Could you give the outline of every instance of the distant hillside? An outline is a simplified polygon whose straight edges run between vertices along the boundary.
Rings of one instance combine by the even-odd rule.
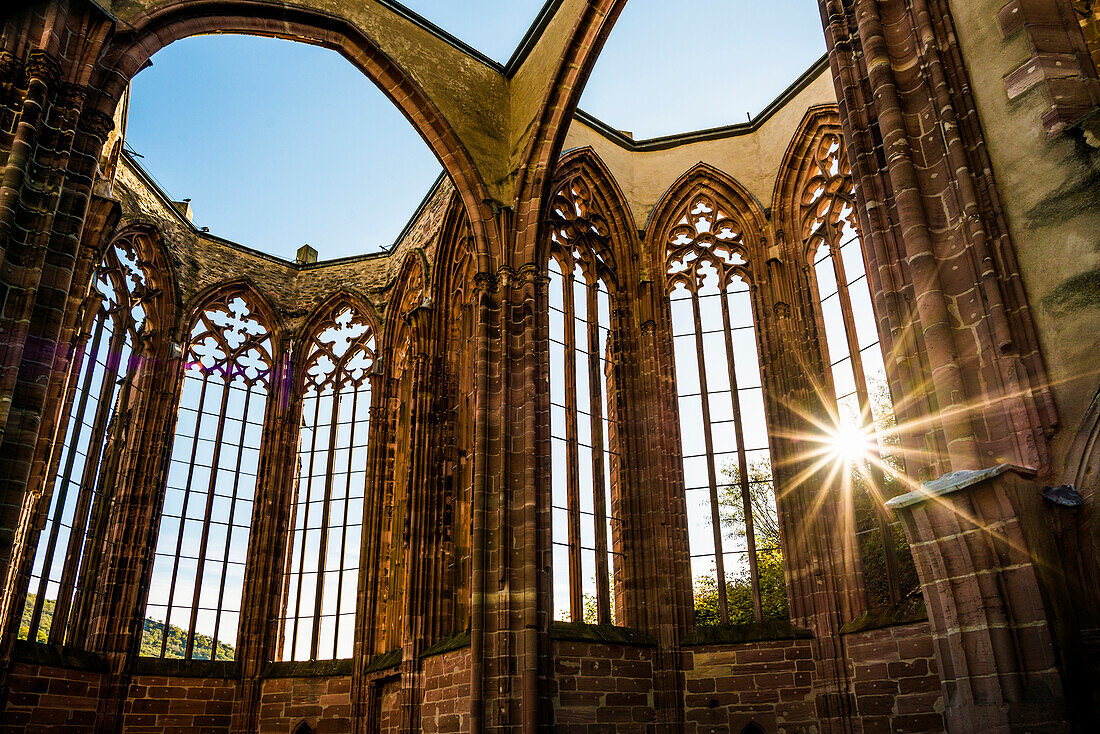
[[[146,618],[144,621],[140,652],[141,657],[160,657],[160,644],[164,623]],[[186,648],[186,632],[174,625],[168,625],[168,640],[165,650],[165,658],[183,658]],[[42,613],[37,635],[37,642],[46,644],[55,608],[55,601],[47,598],[43,603]],[[19,632],[19,639],[26,639],[29,635],[30,623],[36,596],[32,594],[27,596],[27,602],[24,607]],[[194,641],[193,659],[209,659],[212,640],[208,636],[196,634]],[[217,652],[217,660],[233,660],[235,655],[235,647],[219,642]]]
[[[159,657],[162,632],[164,623],[147,618],[144,621],[141,645],[139,655],[149,657]],[[183,658],[186,650],[186,632],[174,625],[168,625],[168,640],[165,649],[165,658]],[[212,638],[197,633],[194,638],[194,647],[192,659],[210,659],[210,653]],[[234,647],[218,642],[216,660],[233,660],[235,655]]]

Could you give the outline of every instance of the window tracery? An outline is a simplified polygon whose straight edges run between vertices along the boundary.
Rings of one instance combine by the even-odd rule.
[[[147,283],[146,262],[141,259],[134,236],[117,238],[99,263],[93,287],[83,306],[86,329],[71,366],[72,396],[56,473],[48,495],[50,504],[33,563],[19,638],[55,644],[76,644],[86,633],[92,598],[101,593],[97,570],[107,536],[103,527],[114,501],[110,470],[113,462],[111,436],[119,415],[131,401],[135,387],[135,374],[140,364],[140,343],[150,301],[157,293]]]
[[[613,271],[609,252],[610,234],[607,221],[593,206],[589,184],[578,175],[561,186],[551,202],[551,241],[549,265],[549,297],[552,517],[555,618],[576,622],[611,624],[616,617],[614,585],[622,559],[615,540],[621,535],[621,521],[614,511],[613,489],[619,458],[617,415],[614,406],[615,394],[612,375],[614,336],[611,326],[612,297],[607,285]]]
[[[375,332],[358,307],[341,301],[315,329],[306,355],[296,498],[285,582],[282,660],[338,659],[351,657],[352,652],[367,469],[371,387],[370,379],[376,355]]]
[[[905,472],[898,448],[895,417],[855,212],[855,188],[840,132],[827,130],[813,146],[808,177],[802,189],[799,202],[802,236],[812,265],[828,363],[836,400],[835,431],[841,436],[868,437],[871,450],[866,458],[846,456],[842,480],[851,483],[855,515],[854,529],[864,565],[865,584],[871,606],[897,602],[916,588],[916,578],[899,524],[890,522],[882,507],[885,500],[903,491],[896,477]]]
[[[735,211],[707,187],[701,187],[686,202],[664,240],[666,277],[669,294],[689,532],[690,561],[694,586],[696,625],[731,624],[788,616],[760,365],[756,334],[745,225]]]
[[[272,383],[272,333],[256,311],[255,296],[242,288],[232,288],[213,300],[195,317],[185,352],[184,376],[147,605],[147,621],[141,644],[141,655],[191,659],[234,660],[267,397]]]

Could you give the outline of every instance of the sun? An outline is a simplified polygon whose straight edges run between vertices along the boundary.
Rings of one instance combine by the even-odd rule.
[[[842,424],[828,432],[825,442],[829,452],[835,460],[843,462],[847,465],[863,463],[873,458],[873,438],[867,428],[851,424]]]

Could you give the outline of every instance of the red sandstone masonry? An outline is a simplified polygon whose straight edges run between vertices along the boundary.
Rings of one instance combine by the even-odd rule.
[[[934,733],[944,731],[943,706],[941,689],[930,629],[927,623],[890,627],[845,635],[845,649],[850,663],[856,698],[856,708],[862,722],[864,734],[900,734],[904,732]]]
[[[136,676],[131,683],[124,710],[122,730],[125,734],[160,734],[171,731],[175,734],[215,734],[229,731],[236,685],[233,680],[150,676]]]
[[[653,695],[653,649],[601,643],[558,641],[552,647],[556,685],[554,696],[555,719],[554,731],[566,734],[602,734],[606,732],[624,734],[647,732],[655,718]]]
[[[470,732],[470,654],[469,647],[425,659],[422,664],[422,686],[423,696],[420,707],[421,727],[424,734],[434,734]]]
[[[782,731],[786,734],[808,734],[819,730],[812,683],[815,668],[811,640],[799,639],[689,648],[682,653],[686,682],[685,707],[685,734],[736,734],[751,722],[755,722],[768,731]]]
[[[94,727],[99,699],[102,675],[98,673],[16,663],[12,667],[9,680],[10,690],[6,707],[0,720],[0,731],[4,734],[36,734],[40,733],[63,734],[89,731]]]
[[[300,722],[305,721],[318,734],[346,732],[351,730],[351,676],[342,676],[327,678],[274,678],[263,681],[260,703],[259,732],[291,732]]]

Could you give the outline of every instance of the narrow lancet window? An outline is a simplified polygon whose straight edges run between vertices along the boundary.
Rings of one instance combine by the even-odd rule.
[[[703,626],[751,622],[788,616],[769,444],[743,223],[715,196],[703,190],[693,197],[666,239],[666,269],[670,299],[694,595],[696,624]]]
[[[257,315],[251,294],[235,290],[208,304],[193,323],[185,353],[185,371],[149,594],[140,654],[153,657],[216,660],[234,660],[267,397],[272,379],[272,339],[269,329]]]
[[[78,644],[87,629],[88,616],[94,597],[103,591],[98,583],[100,559],[104,557],[105,526],[113,500],[113,469],[117,463],[116,446],[111,442],[119,415],[134,398],[134,378],[138,365],[136,343],[146,318],[145,298],[151,295],[133,241],[122,237],[105,253],[92,292],[84,305],[86,326],[71,363],[68,418],[49,497],[49,511],[38,541],[19,635],[20,639],[58,644]]]
[[[621,531],[613,490],[619,465],[617,413],[615,409],[612,364],[611,298],[604,275],[610,271],[607,252],[608,226],[604,218],[590,208],[590,192],[585,181],[577,177],[560,189],[552,202],[553,229],[549,273],[549,346],[550,362],[552,517],[555,618],[568,621],[610,625],[616,619],[614,578],[621,562],[616,543]]]
[[[371,399],[370,375],[374,364],[376,347],[373,329],[356,307],[344,303],[333,308],[316,330],[306,356],[298,464],[297,492],[284,588],[283,642],[281,660],[344,659],[352,656],[367,467],[368,434]]]
[[[828,360],[836,401],[832,441],[839,460],[845,465],[841,478],[853,498],[855,531],[864,567],[865,584],[871,606],[896,603],[917,587],[916,578],[900,525],[891,522],[882,506],[886,499],[904,490],[897,478],[905,471],[898,450],[897,423],[889,387],[856,218],[854,185],[839,132],[823,134],[814,151],[813,168],[802,194],[802,236],[813,265]]]

